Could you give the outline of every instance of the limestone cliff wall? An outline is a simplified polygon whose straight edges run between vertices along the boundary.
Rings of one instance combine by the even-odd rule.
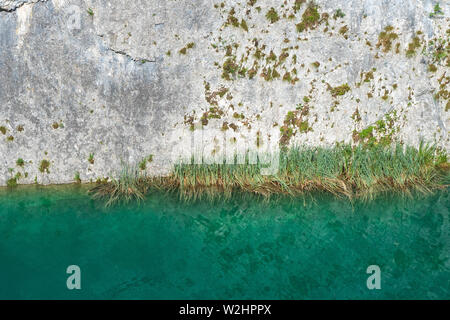
[[[416,145],[423,139],[449,150],[449,25],[450,1],[412,0],[317,0],[314,5],[302,0],[273,1],[269,0],[216,1],[198,0],[135,0],[0,0],[0,186],[19,173],[18,183],[69,183],[79,176],[82,181],[92,181],[112,175],[125,163],[136,164],[152,155],[144,169],[151,174],[163,174],[178,156],[200,151],[205,155],[217,156],[234,148],[270,150],[275,144],[330,145],[337,142],[365,143],[369,141],[384,143],[399,142]]]

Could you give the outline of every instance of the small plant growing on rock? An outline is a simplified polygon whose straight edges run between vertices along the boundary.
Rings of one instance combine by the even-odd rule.
[[[406,56],[409,58],[415,55],[416,53],[416,49],[420,48],[421,45],[420,40],[416,35],[414,38],[413,36],[412,42],[408,44],[408,48],[406,52]]]
[[[293,8],[295,13],[297,13],[300,9],[302,5],[302,4],[306,2],[306,0],[295,0]]]
[[[302,121],[299,125],[299,132],[301,133],[305,133],[309,131],[312,131],[312,129],[309,125],[308,120],[304,120],[306,121]]]
[[[7,180],[7,187],[12,188],[17,186],[17,180],[14,176],[14,178],[11,178]]]
[[[150,163],[153,161],[153,156],[152,154],[147,157],[143,159],[142,160],[139,164],[139,169],[143,171],[146,170],[147,166],[147,162]]]
[[[146,163],[147,163],[146,159],[143,159],[139,164],[139,169],[143,171],[146,170]]]
[[[4,136],[6,134],[7,130],[4,126],[0,126],[0,131]]]
[[[244,31],[248,32],[248,26],[245,20],[243,19],[242,18],[240,25],[240,26]]]
[[[298,25],[297,23],[296,28],[297,32],[302,32],[309,29],[312,30],[314,29],[321,23],[320,14],[318,11],[318,6],[313,3],[310,3],[305,11],[302,16],[302,20]]]
[[[353,113],[351,117],[354,121],[359,122],[362,120],[362,119],[360,115],[359,110],[357,107],[354,113]]]
[[[350,89],[349,85],[346,83],[340,86],[336,87],[333,88],[331,87],[328,89],[330,90],[333,97],[342,96],[346,94]]]
[[[372,69],[373,70],[369,71],[365,74],[364,81],[365,82],[369,82],[374,79],[374,70]]]
[[[231,8],[225,25],[231,25],[237,28],[239,27],[239,20],[233,15],[236,13],[234,8]]]
[[[39,171],[42,173],[50,173],[49,171],[50,163],[49,161],[44,159],[40,162]]]
[[[345,17],[345,13],[340,9],[337,9],[333,17],[335,19],[339,18],[343,18]]]
[[[94,154],[92,153],[90,153],[88,158],[88,162],[91,164],[94,164]]]
[[[76,172],[74,176],[74,181],[79,184],[80,183],[81,183],[80,173],[78,172]]]
[[[429,18],[432,18],[439,15],[443,15],[444,14],[441,7],[440,6],[439,1],[434,7],[434,12],[431,12],[429,16],[431,17]]]
[[[18,158],[20,159],[17,159],[16,164],[17,166],[22,167],[24,166],[25,162],[22,158]]]
[[[429,72],[433,72],[433,73],[437,71],[437,67],[433,64],[431,64],[428,66],[428,70]]]
[[[449,57],[450,53],[450,44],[444,39],[440,38],[438,39],[434,39],[430,41],[430,45],[428,49],[430,52],[431,50],[431,56],[434,62],[438,62],[443,59]],[[427,56],[430,53],[426,53]]]
[[[384,30],[379,35],[378,42],[376,46],[378,48],[383,47],[383,52],[387,53],[391,50],[393,41],[397,39],[398,39],[398,35],[394,32],[393,33],[394,28],[391,26],[386,26]]]
[[[266,13],[266,17],[272,24],[278,21],[279,19],[279,17],[277,12],[272,6],[271,9]]]
[[[222,78],[229,81],[232,80],[232,76],[234,78],[239,68],[234,59],[230,58],[229,58],[224,62],[223,67],[223,69]]]
[[[179,50],[179,53],[183,55],[186,55],[187,54],[187,50],[190,49],[194,48],[195,47],[195,43],[191,42],[189,43],[183,48]]]
[[[346,34],[348,31],[349,30],[347,25],[346,25],[342,27],[341,27],[339,31],[339,35],[340,33],[343,37],[344,36],[345,39],[348,39],[348,36]]]
[[[94,12],[92,8],[88,8],[87,11],[87,12],[90,16],[94,16]]]

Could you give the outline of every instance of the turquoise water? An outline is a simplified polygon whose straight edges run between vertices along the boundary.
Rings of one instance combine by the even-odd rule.
[[[170,196],[153,195],[142,205],[121,206],[106,210],[101,203],[91,200],[83,187],[31,187],[0,191],[0,299],[366,299],[450,299],[450,199],[448,191],[414,199],[384,198],[369,203],[351,202],[322,195],[311,198],[265,202],[257,198],[235,198],[227,202],[185,204]],[[66,269],[70,264],[81,267],[81,290],[68,290]],[[369,290],[366,285],[368,265],[378,265],[381,270],[381,290]]]

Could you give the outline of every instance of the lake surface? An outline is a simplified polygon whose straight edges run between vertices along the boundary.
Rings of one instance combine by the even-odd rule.
[[[409,198],[387,197],[370,202],[353,202],[322,195],[295,200],[281,199],[267,202],[255,197],[236,197],[226,202],[201,202],[185,204],[173,196],[153,194],[143,203],[105,209],[101,202],[91,200],[83,186],[64,187],[20,187],[14,190],[0,189],[0,299],[414,299],[450,299],[450,197],[447,190],[430,196]],[[379,265],[381,272],[381,290],[368,290],[366,283],[368,276],[366,270],[369,265]],[[67,290],[68,265],[78,265],[81,270],[81,290]]]

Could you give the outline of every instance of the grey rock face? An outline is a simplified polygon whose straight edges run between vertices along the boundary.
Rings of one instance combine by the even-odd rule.
[[[0,0],[0,186],[19,173],[18,183],[70,183],[78,173],[82,181],[92,181],[114,175],[123,163],[136,164],[153,154],[153,161],[145,166],[148,174],[165,174],[180,156],[188,157],[197,152],[209,157],[250,149],[270,151],[275,143],[329,145],[342,141],[356,143],[364,138],[363,130],[369,129],[374,139],[416,145],[422,140],[434,143],[449,151],[448,128],[450,124],[448,105],[449,64],[449,1],[440,2],[441,11],[434,14],[436,1],[394,0],[317,1],[317,21],[303,29],[301,23],[307,7],[306,1],[296,8],[294,0],[283,6],[281,1],[232,1],[215,2],[204,0],[195,1],[49,0]]]
[[[29,4],[34,3],[41,1],[44,2],[48,0],[0,0],[0,11],[11,11],[15,10],[25,4]]]

